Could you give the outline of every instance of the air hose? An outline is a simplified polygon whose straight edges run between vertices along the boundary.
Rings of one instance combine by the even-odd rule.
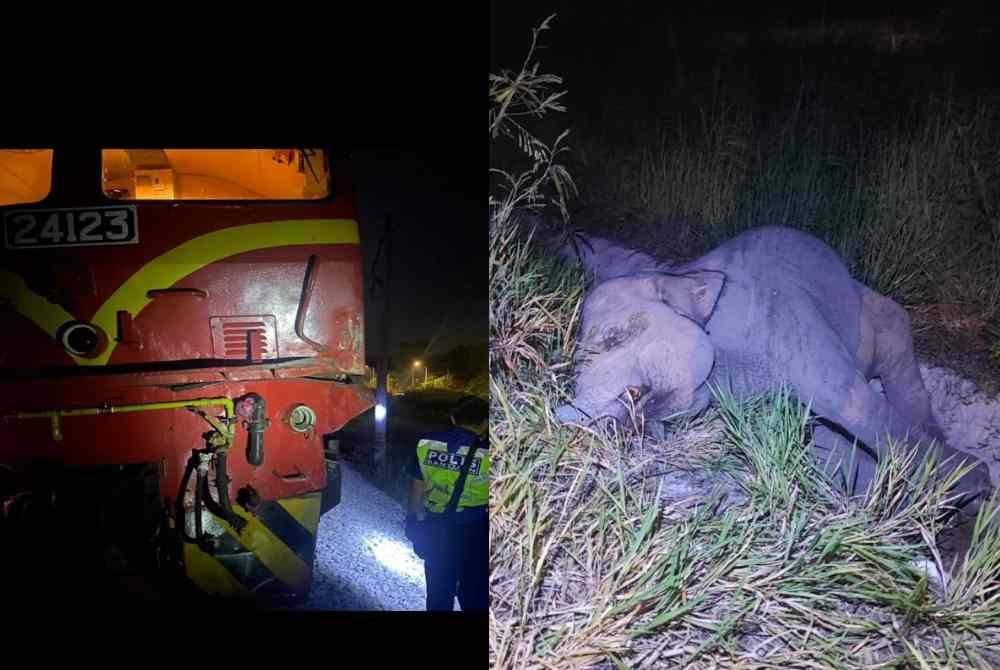
[[[234,512],[229,496],[228,487],[232,480],[228,474],[228,451],[232,442],[232,429],[198,411],[216,429],[204,435],[209,448],[194,451],[189,459],[183,475],[176,507],[177,521],[182,539],[186,542],[195,543],[207,552],[212,550],[205,537],[201,515],[203,506],[216,516],[224,520],[239,534],[246,525],[246,520]],[[264,398],[251,393],[253,405],[247,423],[247,428],[250,433],[249,457],[251,451],[255,452],[261,463],[263,459],[263,448],[262,433],[267,423],[264,413]],[[195,538],[188,535],[185,521],[184,498],[190,481],[191,471],[197,469],[194,497],[194,516]],[[217,501],[212,498],[208,482],[208,465],[213,456],[215,460]]]
[[[196,472],[196,482],[194,494],[194,511],[195,533],[195,539],[199,546],[203,546],[204,536],[203,532],[201,511],[202,505],[202,487],[206,480],[203,473],[202,469],[198,468]]]
[[[239,516],[233,511],[230,500],[228,491],[228,487],[231,480],[228,475],[227,466],[227,452],[224,450],[219,450],[216,454],[216,481],[219,503],[223,513],[223,518],[239,533],[246,524],[246,520]]]
[[[198,453],[194,451],[188,461],[182,479],[177,500],[175,504],[176,510],[177,527],[183,540],[189,543],[202,544],[203,538],[201,520],[201,497],[199,492],[203,481],[200,471],[197,476],[195,496],[195,538],[187,534],[185,519],[184,500],[192,472],[196,470],[200,460]]]
[[[266,414],[266,404],[264,398],[254,392],[246,395],[244,400],[252,402],[253,406],[244,424],[249,436],[246,456],[248,463],[254,466],[260,466],[264,459],[264,449],[263,434],[268,425]]]
[[[221,458],[222,462],[217,461],[216,491],[219,499],[218,503],[212,496],[207,478],[199,479],[196,492],[196,505],[201,504],[211,513],[215,516],[226,521],[239,533],[246,524],[246,520],[235,513],[232,508],[228,493],[228,484],[230,480],[223,469],[226,465],[224,452],[215,454],[217,459]]]

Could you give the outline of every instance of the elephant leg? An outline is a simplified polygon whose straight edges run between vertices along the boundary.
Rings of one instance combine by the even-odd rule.
[[[821,457],[824,450],[833,454],[841,460],[841,468],[851,463],[852,457],[858,472],[844,473],[845,477],[858,478],[853,487],[855,493],[863,492],[873,478],[876,464],[886,453],[885,442],[887,435],[901,440],[905,434],[905,423],[886,399],[874,391],[860,372],[845,365],[835,374],[831,371],[824,386],[811,394],[813,412],[835,426],[820,426],[816,447]],[[856,452],[852,446],[855,439],[860,443]]]
[[[908,433],[911,426],[884,397],[869,386],[863,375],[855,370],[854,379],[839,402],[828,396],[817,399],[813,406],[817,413],[839,425],[870,447],[880,460],[886,456],[886,437],[890,436],[898,440],[906,440],[910,447],[917,449],[916,462],[920,463],[929,455],[931,444],[925,440],[918,440]],[[964,459],[976,462],[976,467],[957,483],[955,492],[965,494],[956,504],[963,509],[963,514],[974,514],[982,499],[991,490],[991,485],[988,467],[983,463],[944,444],[939,444],[936,449],[942,458],[957,457],[950,461],[948,466],[940,469],[936,474],[942,476],[948,473]]]
[[[863,309],[875,332],[875,348],[872,374],[880,379],[887,400],[914,438],[932,439],[936,441],[942,459],[952,459],[947,471],[963,460],[976,462],[975,468],[959,482],[957,489],[971,496],[987,492],[992,486],[988,466],[974,457],[947,444],[943,434],[933,417],[929,395],[926,390],[913,350],[909,316],[901,306],[865,287],[863,294]],[[974,511],[979,503],[969,506],[968,511]]]
[[[886,398],[906,424],[914,430],[943,442],[941,433],[935,424],[931,410],[930,399],[925,387],[914,355],[909,317],[905,310],[893,301],[865,287],[862,293],[863,319],[872,325],[875,337],[874,358],[870,373],[881,381]]]

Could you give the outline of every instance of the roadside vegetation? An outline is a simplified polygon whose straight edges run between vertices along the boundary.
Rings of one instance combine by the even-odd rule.
[[[554,24],[551,17],[534,30],[531,49],[516,69],[490,74],[490,421],[492,454],[490,660],[495,668],[946,668],[990,668],[1000,664],[1000,544],[996,497],[982,506],[968,551],[942,554],[938,537],[947,526],[954,480],[936,480],[934,462],[917,462],[896,444],[866,495],[851,499],[813,465],[809,448],[812,426],[807,409],[782,392],[740,404],[719,393],[719,407],[675,427],[662,442],[649,441],[634,424],[587,429],[555,425],[551,409],[568,398],[577,321],[587,279],[579,267],[540,248],[531,215],[542,213],[566,236],[574,198],[595,203],[603,198],[687,219],[691,255],[760,221],[764,213],[785,212],[775,223],[808,227],[846,254],[856,276],[900,300],[944,299],[963,284],[984,315],[997,312],[997,278],[965,274],[1000,260],[972,247],[975,240],[998,245],[997,236],[972,210],[975,202],[996,203],[988,185],[976,192],[973,163],[981,173],[996,168],[983,157],[997,137],[992,110],[972,108],[886,136],[852,162],[818,161],[838,145],[834,134],[816,137],[806,103],[764,140],[751,117],[723,105],[706,112],[700,131],[654,128],[658,142],[621,145],[592,136],[578,142],[562,131],[540,137],[565,110],[562,78],[544,71],[536,47]],[[966,252],[958,265],[929,246],[940,241]],[[964,219],[946,205],[959,191],[970,200]],[[837,210],[859,223],[851,233],[838,222]],[[574,182],[573,164],[591,172]],[[778,152],[777,167],[761,156]]]

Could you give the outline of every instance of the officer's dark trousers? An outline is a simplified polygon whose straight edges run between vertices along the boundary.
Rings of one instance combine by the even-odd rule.
[[[452,611],[456,594],[463,612],[485,612],[488,606],[488,524],[485,520],[464,524],[442,524],[435,534],[435,539],[425,558],[425,573],[427,589],[427,611]]]

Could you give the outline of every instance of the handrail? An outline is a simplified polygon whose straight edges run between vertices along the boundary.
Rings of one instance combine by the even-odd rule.
[[[97,415],[175,409],[215,406],[223,406],[227,421],[235,416],[233,399],[226,397],[216,397],[199,399],[123,405],[112,405],[108,404],[96,407],[65,409],[54,409],[31,412],[13,412],[4,416],[4,420],[15,419],[40,418],[48,417],[51,421],[53,439],[61,442],[63,435],[61,425],[61,417],[72,416]]]

